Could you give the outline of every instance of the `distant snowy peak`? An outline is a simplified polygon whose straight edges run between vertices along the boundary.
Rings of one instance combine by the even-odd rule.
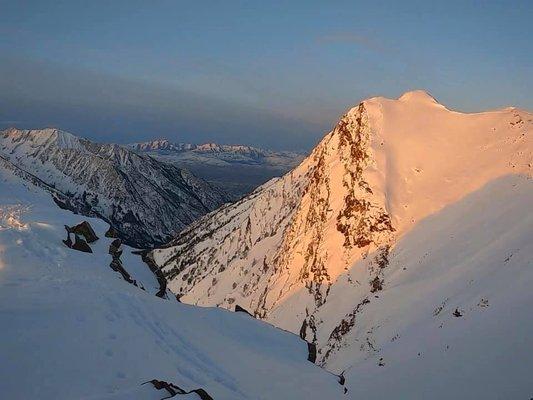
[[[84,139],[79,138],[67,132],[53,128],[48,128],[40,130],[21,130],[14,128],[10,128],[3,131],[3,140],[8,139],[13,142],[24,143],[30,143],[34,147],[36,151],[45,151],[51,146],[55,146],[64,149],[81,149]]]
[[[284,151],[282,152],[277,152],[244,145],[229,145],[213,143],[196,144],[184,143],[177,143],[171,142],[167,139],[158,139],[146,142],[134,143],[127,146],[137,151],[150,152],[158,151],[179,152],[186,152],[190,151],[201,154],[204,153],[231,153],[254,158],[260,158],[272,156],[278,154],[297,155],[298,153]]]
[[[54,189],[54,194],[61,205],[79,213],[101,217],[112,225],[130,245],[149,246],[169,240],[172,236],[202,215],[226,202],[225,195],[186,171],[135,152],[117,144],[98,144],[57,129],[21,130],[11,128],[0,133],[0,154],[6,167],[16,170],[17,174]]]
[[[195,145],[183,143],[173,143],[166,139],[158,139],[150,141],[130,144],[129,143],[128,147],[134,150],[141,151],[157,151],[161,150],[174,151],[186,151],[194,149]]]

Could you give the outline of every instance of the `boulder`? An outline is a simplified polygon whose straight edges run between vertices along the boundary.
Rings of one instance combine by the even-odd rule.
[[[237,303],[235,306],[235,312],[242,312],[247,314],[252,317],[254,316],[244,308],[240,306]]]
[[[307,341],[308,349],[308,361],[314,363],[316,362],[317,354],[316,344],[308,342]]]
[[[69,233],[73,233],[84,237],[86,242],[88,243],[92,243],[99,239],[92,227],[87,221],[83,221],[83,222],[79,224],[72,227],[69,227],[65,225],[65,227]]]
[[[89,253],[93,253],[91,248],[85,240],[76,234],[75,235],[75,241],[71,248],[80,251]],[[70,237],[69,235],[69,239],[70,241]]]
[[[191,390],[192,391],[187,391],[180,387],[172,383],[167,382],[154,379],[147,382],[142,383],[144,384],[151,383],[154,388],[158,390],[165,390],[171,396],[164,397],[165,399],[173,397],[177,395],[184,395],[194,393],[199,396],[201,400],[214,400],[204,389],[200,388]]]
[[[105,237],[112,238],[118,238],[119,236],[119,234],[117,230],[111,226],[110,226],[108,230],[105,233]]]
[[[120,257],[123,251],[121,246],[122,244],[121,240],[120,239],[116,239],[114,240],[113,240],[109,247],[109,254],[110,254],[114,257],[112,258],[118,257],[116,258]]]

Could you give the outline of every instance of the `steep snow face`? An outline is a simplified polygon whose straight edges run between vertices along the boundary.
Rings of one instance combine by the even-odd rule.
[[[318,344],[318,361],[337,372],[360,365],[363,370],[379,363],[381,349],[391,341],[402,348],[392,327],[376,333],[386,321],[421,320],[430,329],[434,321],[417,308],[409,315],[412,302],[425,301],[422,293],[434,291],[426,306],[436,309],[448,296],[457,307],[466,309],[492,278],[490,273],[502,265],[501,252],[519,251],[531,258],[531,246],[525,246],[524,237],[532,237],[526,221],[515,229],[513,223],[520,214],[527,222],[531,217],[531,181],[533,116],[528,112],[512,109],[473,114],[465,114],[448,110],[423,91],[408,92],[397,100],[378,98],[368,99],[349,111],[304,161],[284,177],[269,182],[241,201],[213,212],[189,227],[165,248],[153,250],[154,257],[170,280],[169,287],[186,302],[202,305],[218,305],[229,308],[236,304],[246,307],[259,317]],[[395,275],[404,269],[411,272],[405,276],[425,276],[425,284],[411,292],[406,282],[404,292],[395,290]],[[420,242],[414,234],[430,219],[456,204],[458,208],[454,224],[444,217],[423,233],[428,239]],[[469,286],[462,284],[478,273],[486,277],[478,283],[480,291],[468,297]],[[494,235],[483,236],[478,231],[488,220],[502,225]],[[465,257],[459,267],[447,264],[447,251]],[[510,288],[491,283],[502,291],[487,289],[487,296],[504,297]],[[479,207],[459,207],[473,193],[478,193]],[[531,271],[524,257],[515,268],[530,277]],[[440,267],[429,268],[424,260],[437,248],[442,249],[431,263]],[[531,306],[531,298],[523,293],[517,297],[522,307]],[[416,335],[410,334],[403,343],[417,349]],[[501,208],[516,194],[515,210]],[[512,350],[502,339],[496,343],[499,351]],[[465,223],[458,241],[455,233],[459,228],[460,212]],[[498,319],[506,306],[501,304],[490,317]],[[439,277],[446,273],[457,283],[449,285]],[[479,358],[480,347],[472,346],[471,358]],[[406,246],[413,257],[403,258],[401,245]],[[517,335],[531,330],[531,325],[526,323]],[[450,331],[449,347],[457,340]],[[476,262],[467,256],[483,254]],[[385,293],[390,293],[388,303],[381,300]],[[450,369],[460,359],[451,357]],[[532,366],[532,359],[528,356],[525,365]],[[476,341],[464,330],[467,340]],[[360,383],[358,379],[353,385],[354,392]],[[418,357],[414,354],[402,353],[406,357]],[[393,360],[400,365],[402,357]],[[500,240],[497,246],[488,244]]]
[[[141,247],[162,243],[203,214],[221,205],[226,200],[223,194],[188,172],[135,153],[118,145],[94,143],[56,129],[34,130],[22,130],[10,129],[0,133],[0,156],[4,165],[33,181],[37,180],[46,185],[61,205],[78,213],[98,216],[109,222],[129,244]]]
[[[343,388],[337,382],[337,377],[307,361],[307,345],[295,335],[282,331],[243,313],[232,313],[222,309],[199,308],[156,297],[157,283],[147,266],[125,246],[122,256],[124,267],[137,282],[139,287],[131,285],[109,267],[111,260],[108,249],[112,240],[103,236],[109,225],[98,219],[82,217],[57,207],[46,192],[0,166],[0,327],[0,394],[5,399],[160,399],[170,394],[141,383],[154,379],[171,382],[187,391],[202,388],[214,399],[240,400],[249,399],[334,399],[343,397]],[[65,237],[64,225],[77,225],[82,219],[90,222],[99,239],[91,245],[93,253],[83,253],[68,248],[61,242]],[[197,395],[191,394],[182,398],[199,399]]]
[[[533,280],[533,181],[525,176],[509,175],[497,179],[419,222],[391,248],[385,268],[381,268],[382,290],[372,293],[365,289],[375,267],[371,258],[356,263],[333,286],[326,305],[314,315],[315,321],[323,321],[318,329],[318,342],[327,343],[321,347],[321,362],[333,371],[345,371],[346,383],[353,398],[379,399],[400,397],[441,399],[460,398],[506,399],[531,397],[531,371],[533,364],[532,334]],[[334,324],[329,315],[342,315],[342,319]]]

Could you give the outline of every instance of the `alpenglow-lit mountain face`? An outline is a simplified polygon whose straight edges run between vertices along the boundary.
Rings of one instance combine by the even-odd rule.
[[[335,373],[343,372],[352,398],[524,398],[531,396],[530,371],[533,367],[531,308],[533,304],[533,253],[532,114],[515,108],[469,114],[449,110],[423,91],[406,92],[400,99],[372,98],[349,110],[302,163],[279,179],[272,180],[238,202],[221,207],[185,229],[165,247],[152,252],[169,281],[169,288],[186,303],[232,308],[238,303],[256,316],[318,345],[318,362]]]
[[[148,247],[168,241],[175,234],[202,215],[226,202],[226,195],[187,171],[136,153],[120,145],[95,143],[56,129],[32,130],[8,129],[0,133],[0,161],[19,175],[48,189],[61,206],[81,214],[100,217],[109,223],[128,244],[139,247]]]
[[[275,177],[279,177],[297,165],[303,160],[304,156],[300,153],[285,151],[274,151],[241,145],[224,145],[213,143],[198,144],[174,143],[164,139],[160,139],[147,142],[130,144],[128,147],[138,152],[148,154],[157,159],[192,171],[196,176],[200,177],[229,195],[232,200],[237,200],[248,194],[258,186]]]

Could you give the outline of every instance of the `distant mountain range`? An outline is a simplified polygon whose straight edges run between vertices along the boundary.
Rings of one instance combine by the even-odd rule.
[[[236,200],[249,193],[257,187],[272,178],[282,175],[294,167],[303,160],[305,154],[286,151],[271,151],[243,145],[223,145],[212,143],[198,144],[176,143],[171,142],[166,139],[159,139],[153,141],[130,144],[129,148],[140,153],[145,153],[157,159],[189,170],[206,181],[224,191],[231,199]]]
[[[160,154],[183,153],[192,153],[205,156],[214,162],[215,160],[222,161],[229,163],[240,163],[263,164],[279,166],[282,165],[294,165],[292,160],[303,157],[301,153],[285,151],[272,151],[244,145],[228,145],[212,143],[197,144],[183,143],[173,143],[166,139],[158,139],[151,141],[131,144],[127,146],[134,150],[145,152],[155,152]]]
[[[81,214],[98,216],[111,224],[128,244],[139,247],[148,247],[168,241],[182,229],[202,215],[223,204],[229,198],[220,191],[187,171],[143,155],[119,145],[94,143],[57,129],[29,130],[8,129],[0,132],[0,161],[19,175],[39,182],[51,192],[58,203],[64,207]]]

